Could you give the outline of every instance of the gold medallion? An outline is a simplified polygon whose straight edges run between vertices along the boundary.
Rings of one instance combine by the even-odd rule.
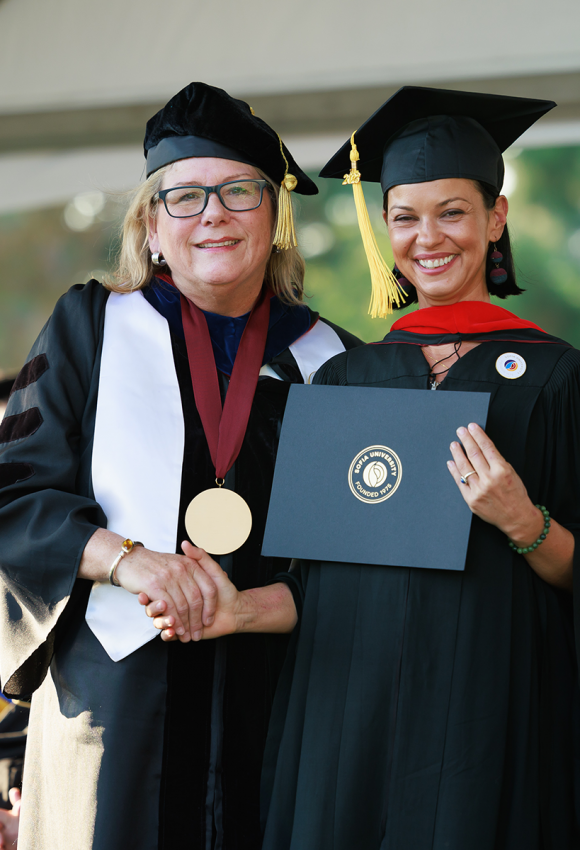
[[[234,491],[217,486],[199,493],[190,503],[185,514],[185,524],[187,532],[192,542],[212,555],[221,555],[230,553],[240,548],[249,536],[252,525],[252,517],[250,509],[245,500]]]

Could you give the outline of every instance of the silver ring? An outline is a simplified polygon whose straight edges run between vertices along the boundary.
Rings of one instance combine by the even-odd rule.
[[[469,471],[465,476],[461,476],[460,481],[463,484],[467,484],[468,478],[472,475],[477,474],[476,471]]]

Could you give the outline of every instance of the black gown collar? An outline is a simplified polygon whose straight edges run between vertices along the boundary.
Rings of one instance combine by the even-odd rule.
[[[542,343],[563,344],[572,348],[568,342],[533,328],[522,329],[503,331],[496,331],[485,333],[450,333],[424,334],[403,330],[390,331],[383,340],[372,344],[377,345],[403,343],[421,346],[432,345],[441,345],[467,340],[484,342],[491,341],[527,343]]]

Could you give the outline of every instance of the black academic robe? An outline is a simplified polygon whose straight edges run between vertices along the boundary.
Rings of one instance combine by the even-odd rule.
[[[157,637],[117,663],[112,661],[87,625],[85,613],[91,582],[75,579],[84,546],[98,527],[106,527],[107,519],[95,500],[90,476],[107,290],[94,281],[84,287],[74,287],[61,299],[18,378],[0,432],[0,564],[1,568],[0,669],[4,691],[11,696],[33,696],[24,781],[24,811],[19,847],[23,850],[166,850],[175,846],[198,850],[256,850],[260,843],[259,776],[272,696],[288,640],[285,636],[246,635],[193,644],[164,643]],[[221,560],[240,589],[266,584],[283,564],[260,554],[277,444],[289,383],[303,381],[289,348],[269,361],[282,380],[259,378],[244,444],[225,483],[246,498],[254,515],[251,536],[238,552]],[[172,333],[171,342],[184,413],[185,437],[181,498],[176,546],[185,538],[184,513],[190,499],[214,483],[215,474],[194,400],[184,339]],[[358,344],[355,338],[335,328],[346,347]]]
[[[303,613],[277,690],[264,769],[265,850],[561,850],[579,848],[579,710],[571,596],[539,578],[498,529],[473,516],[465,573],[307,561],[285,578],[303,593]],[[547,506],[553,517],[576,536],[575,571],[580,561],[580,351],[534,331],[490,335],[451,367],[438,392],[472,391],[492,393],[486,432],[523,479],[533,502]],[[418,342],[386,344],[387,340],[332,358],[317,374],[316,383],[428,390],[428,367]],[[498,356],[508,351],[522,355],[528,370],[510,381],[494,368]],[[409,535],[417,523],[435,525],[446,504],[434,504],[428,516],[408,516]]]

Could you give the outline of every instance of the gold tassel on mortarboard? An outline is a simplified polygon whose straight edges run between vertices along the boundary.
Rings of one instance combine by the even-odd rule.
[[[290,193],[296,186],[298,181],[294,175],[288,173],[289,166],[284,152],[281,138],[278,136],[280,143],[280,150],[285,163],[285,173],[280,188],[278,199],[278,210],[277,225],[273,243],[278,249],[285,250],[297,246],[297,242],[294,223],[292,202]]]
[[[370,220],[361,183],[361,175],[356,166],[359,156],[353,133],[351,137],[351,150],[350,154],[351,166],[350,172],[344,176],[343,185],[352,185],[358,221],[363,243],[370,269],[372,291],[369,312],[373,318],[383,318],[392,312],[392,305],[394,301],[398,307],[405,298],[404,291],[380,253]]]

